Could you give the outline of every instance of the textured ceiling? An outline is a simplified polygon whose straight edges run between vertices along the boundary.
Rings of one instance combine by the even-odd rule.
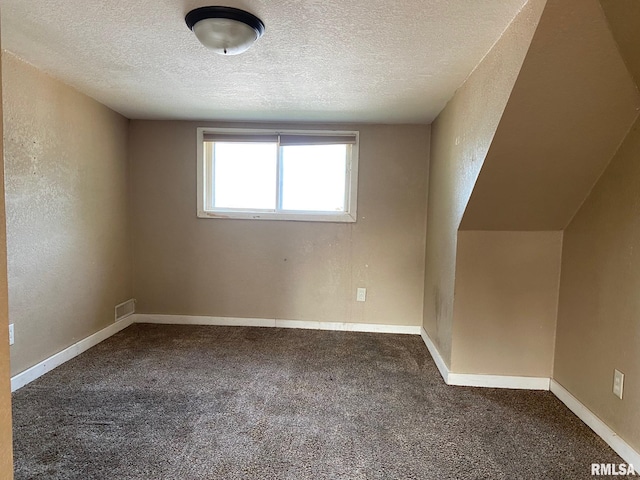
[[[409,0],[401,2],[374,0],[270,0],[210,2],[199,0],[2,0],[2,47],[128,117],[138,119],[182,119],[336,121],[391,123],[430,123],[510,23],[527,0]],[[192,8],[219,3],[245,9],[263,18],[267,32],[252,49],[238,57],[222,57],[203,48],[185,25],[184,16]]]

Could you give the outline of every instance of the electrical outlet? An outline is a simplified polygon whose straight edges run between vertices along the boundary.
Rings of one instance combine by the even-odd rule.
[[[14,324],[10,324],[9,327],[9,345],[13,345],[14,343],[15,338],[14,337]]]
[[[624,374],[616,369],[615,368],[614,372],[613,393],[621,399],[623,398],[624,375]]]
[[[356,300],[359,302],[365,302],[366,300],[366,288],[357,288],[357,295]]]

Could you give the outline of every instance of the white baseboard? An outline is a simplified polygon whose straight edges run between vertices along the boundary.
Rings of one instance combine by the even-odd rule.
[[[634,449],[622,439],[608,426],[593,413],[560,384],[556,381],[552,379],[550,383],[550,391],[561,401],[581,420],[588,426],[610,446],[618,455],[624,459],[627,464],[634,465],[637,469],[640,464],[640,453]]]
[[[11,378],[11,392],[15,391],[77,356],[89,349],[131,325],[134,317],[130,316],[113,324],[55,354],[30,368],[16,375]]]
[[[200,316],[172,315],[156,314],[134,314],[132,317],[134,323],[144,323],[174,325],[197,325],[220,326],[237,326],[260,327],[275,327],[275,320],[271,319],[247,318],[220,317]]]
[[[421,328],[421,336],[446,384],[457,386],[465,386],[495,388],[517,389],[540,390],[549,390],[550,379],[545,377],[504,376],[500,375],[468,374],[464,374],[451,372],[443,359],[434,343],[430,338],[424,328]]]
[[[438,349],[428,335],[425,329],[421,328],[420,334],[423,340],[443,379],[446,384],[448,384],[449,370],[444,360],[440,354]]]
[[[472,374],[449,373],[448,381],[448,385],[494,388],[514,389],[537,390],[548,391],[550,386],[550,379],[543,377],[510,376],[498,375]]]
[[[135,314],[132,316],[134,323],[171,324],[176,325],[205,325],[228,326],[268,327],[342,331],[380,333],[411,334],[420,335],[420,326],[410,326],[375,324],[305,321],[274,319],[242,318],[175,315],[145,314]]]

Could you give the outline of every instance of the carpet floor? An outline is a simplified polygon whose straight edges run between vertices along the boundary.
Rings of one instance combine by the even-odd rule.
[[[622,463],[622,459],[550,393],[446,386],[419,336],[237,327],[167,326],[135,324],[13,394],[15,479],[194,479],[434,479],[591,479],[590,463]]]

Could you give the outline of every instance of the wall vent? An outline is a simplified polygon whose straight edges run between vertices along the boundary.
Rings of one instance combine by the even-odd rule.
[[[135,313],[135,307],[136,299],[131,299],[120,304],[115,307],[115,321],[121,320]]]

